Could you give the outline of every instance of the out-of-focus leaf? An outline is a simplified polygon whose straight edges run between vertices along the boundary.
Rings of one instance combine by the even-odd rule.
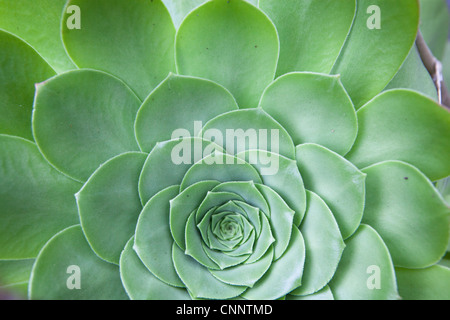
[[[338,59],[332,70],[332,74],[341,74],[341,79],[357,109],[363,105],[384,89],[400,68],[411,49],[416,38],[419,22],[419,5],[417,1],[403,0],[397,0],[393,6],[391,0],[357,0],[357,10],[354,23]]]
[[[442,60],[444,53],[450,26],[450,15],[447,2],[446,0],[420,0],[420,30],[425,41],[435,57],[439,60]]]
[[[168,11],[160,0],[135,0],[131,6],[127,1],[115,0],[71,0],[67,3],[65,12],[62,18],[66,22],[74,13],[67,9],[73,6],[78,6],[80,13],[80,28],[69,28],[68,23],[62,23],[62,38],[67,52],[77,66],[81,68],[92,68],[110,73],[120,78],[130,86],[142,100],[171,72],[175,71],[173,54],[174,46],[175,29]]]
[[[356,0],[309,0],[305,1],[291,0],[259,0],[259,6],[275,22],[280,39],[280,57],[277,70],[277,76],[294,71],[306,71],[326,73],[330,72],[340,52],[352,25],[356,8]]]
[[[128,299],[120,279],[118,266],[107,262],[99,258],[91,249],[87,242],[79,225],[75,225],[64,230],[52,237],[39,254],[32,271],[30,286],[30,298],[34,300],[44,299],[53,300],[124,300]]]
[[[450,268],[438,265],[435,265],[428,268],[420,269],[416,269],[396,268],[396,272],[398,283],[400,296],[406,300],[450,300]]]
[[[41,247],[57,232],[78,222],[77,208],[74,195],[82,185],[70,179],[58,172],[48,164],[39,152],[35,144],[22,138],[5,135],[0,135],[0,195],[0,218],[2,222],[0,226],[0,259],[20,259],[36,257]]]
[[[384,90],[402,88],[414,90],[422,93],[437,101],[438,97],[436,87],[428,71],[425,67],[420,57],[416,46],[413,46],[407,58],[398,72]]]
[[[0,30],[0,102],[0,134],[7,134],[19,136],[33,141],[32,131],[30,127],[33,102],[35,90],[35,84],[55,75],[55,71],[51,68],[35,50],[26,43],[12,34]]]
[[[28,0],[0,0],[0,28],[15,34],[24,40],[34,48],[47,62],[58,73],[77,68],[68,56],[61,40],[61,23],[66,23],[66,20],[61,21],[61,17],[67,0],[44,0],[40,1]]]
[[[256,107],[263,90],[274,79],[279,52],[279,44],[277,32],[274,25],[267,16],[250,4],[242,0],[215,0],[206,3],[190,13],[180,26],[176,38],[176,61],[178,73],[206,78],[218,82],[227,88],[235,97],[240,108],[249,108]]]

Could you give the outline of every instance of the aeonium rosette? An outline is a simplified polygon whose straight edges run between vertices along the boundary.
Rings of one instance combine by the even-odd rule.
[[[63,7],[62,40],[70,61],[50,53],[46,62],[31,46],[9,32],[1,32],[2,57],[17,78],[0,77],[2,82],[22,86],[39,83],[19,95],[17,89],[0,92],[15,103],[33,102],[28,109],[9,110],[5,121],[0,120],[0,171],[1,267],[8,276],[14,268],[29,277],[28,294],[31,299],[124,299],[280,299],[389,299],[418,297],[417,280],[428,279],[434,289],[450,281],[450,269],[437,264],[446,252],[449,233],[449,209],[431,182],[449,176],[450,115],[436,101],[423,65],[414,65],[419,81],[414,89],[401,75],[414,60],[419,5],[410,1],[369,1],[387,9],[382,35],[366,26],[368,1],[286,1],[260,0],[258,5],[242,0],[185,1],[185,7],[176,1],[137,1],[133,7],[125,1],[71,0]],[[334,37],[323,38],[323,27],[313,18],[315,10],[330,18],[325,30]],[[382,44],[393,51],[380,62],[373,50]],[[80,29],[67,23],[78,10],[82,17]],[[448,296],[448,288],[431,291],[430,295]],[[21,60],[31,64],[32,72],[22,67]]]

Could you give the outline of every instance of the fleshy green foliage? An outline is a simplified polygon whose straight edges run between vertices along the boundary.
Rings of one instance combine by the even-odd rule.
[[[442,42],[428,16],[438,4],[435,0],[419,18],[419,1],[403,0],[209,0],[83,0],[56,1],[0,0],[0,129],[0,285],[35,299],[275,299],[298,300],[323,299],[450,299],[450,270],[448,266],[449,229],[448,180],[450,173],[450,113],[437,102],[437,93],[414,44],[420,21],[425,22],[424,32],[435,50],[442,51]]]

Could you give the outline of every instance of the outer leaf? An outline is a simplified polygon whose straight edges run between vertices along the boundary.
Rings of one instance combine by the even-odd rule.
[[[303,296],[315,293],[323,288],[330,281],[334,274],[341,258],[345,245],[336,222],[332,213],[323,200],[318,196],[312,192],[307,191],[307,201],[308,205],[305,217],[300,227],[300,230],[305,240],[306,256],[302,285],[290,294]]]
[[[0,134],[9,134],[19,136],[33,141],[30,127],[31,113],[34,95],[34,84],[42,81],[54,75],[55,71],[50,67],[36,51],[22,40],[11,34],[0,30],[0,102],[0,112],[2,116],[0,118]],[[0,22],[4,11],[0,9]],[[5,5],[0,1],[0,6]]]
[[[304,144],[297,147],[297,163],[300,171],[303,177],[306,189],[310,190],[316,193],[324,200],[331,210],[334,215],[344,239],[348,238],[359,226],[363,213],[365,198],[365,174],[341,156],[323,147],[313,144]]]
[[[239,106],[243,108],[256,107],[260,96],[265,87],[273,80],[275,73],[279,51],[278,35],[274,25],[264,14],[251,4],[241,0],[217,0],[208,2],[191,12],[181,24],[176,37],[176,61],[178,72],[182,74],[197,76],[213,80],[225,86],[235,96]]]
[[[208,0],[186,0],[182,1],[176,0],[163,0],[163,2],[169,11],[176,28],[178,28],[188,13],[198,6],[202,4]]]
[[[43,0],[38,2],[31,0],[0,0],[0,28],[15,34],[23,39],[39,52],[42,57],[59,73],[68,70],[76,68],[67,55],[62,43],[60,34],[61,24],[61,16],[67,0]],[[63,23],[67,23],[64,19]]]
[[[437,59],[442,60],[444,55],[445,47],[449,33],[450,21],[450,15],[448,11],[448,3],[444,0],[420,0],[420,10],[421,15],[420,20],[420,30],[427,44]]]
[[[334,297],[338,300],[378,300],[397,299],[398,297],[395,273],[389,252],[383,241],[374,229],[366,225],[362,224],[351,238],[346,241],[346,246],[337,270],[332,280],[329,285],[333,293]]]
[[[134,248],[145,265],[157,278],[166,283],[173,286],[183,286],[183,284],[177,275],[173,266],[172,257],[172,248],[174,240],[171,235],[169,221],[170,205],[169,201],[178,195],[178,186],[172,186],[163,190],[150,199],[150,200],[145,206],[140,215],[136,228]]]
[[[140,176],[139,183],[139,193],[142,203],[145,204],[151,197],[164,188],[174,185],[179,185],[186,173],[192,165],[206,155],[215,151],[224,151],[221,147],[209,141],[204,140],[200,138],[191,137],[187,138],[165,141],[157,144],[150,153],[145,163]],[[200,155],[200,159],[196,158]]]
[[[144,265],[136,253],[133,249],[134,238],[131,238],[121,255],[120,262],[120,273],[122,282],[129,297],[134,300],[189,300],[190,297],[186,289],[170,286],[156,278]]]
[[[422,93],[437,101],[438,99],[438,94],[434,83],[428,71],[425,67],[418,52],[417,48],[414,44],[407,58],[398,72],[384,90],[402,88],[411,89]]]
[[[271,84],[264,92],[259,105],[279,122],[288,131],[296,145],[309,142],[319,144],[343,155],[349,151],[354,142],[357,132],[357,120],[353,104],[338,77],[312,73],[291,73],[280,77]]]
[[[233,298],[238,296],[248,288],[244,286],[233,286],[220,281],[213,276],[208,270],[197,263],[194,259],[189,256],[185,255],[183,251],[178,246],[174,245],[173,254],[173,261],[178,274],[185,284],[191,294],[196,298],[225,299]]]
[[[85,181],[98,166],[110,158],[124,152],[139,150],[134,135],[134,120],[140,104],[139,100],[129,88],[120,80],[105,73],[92,70],[78,70],[64,73],[38,85],[36,95],[33,116],[33,132],[39,148],[49,162],[64,173],[80,181]]]
[[[35,144],[21,138],[4,135],[0,135],[0,218],[0,259],[19,259],[36,257],[41,247],[57,232],[71,225],[78,223],[77,209],[74,195],[82,185],[66,177],[55,170],[43,159]]]
[[[395,265],[410,268],[419,268],[429,266],[439,261],[446,251],[449,237],[449,224],[450,210],[432,184],[420,171],[408,164],[396,161],[387,161],[369,167],[363,170],[367,175],[366,187],[367,193],[367,200],[363,218],[363,222],[370,225],[378,232],[385,242],[392,256]]]
[[[285,295],[301,285],[301,282],[305,257],[305,250],[303,237],[297,228],[293,227],[291,240],[288,247],[282,256],[276,261],[274,261],[269,269],[261,279],[251,288],[246,291],[242,296],[247,299],[262,300],[277,299]],[[285,277],[279,275],[290,275]]]
[[[112,73],[126,82],[137,94],[142,101],[166,76],[169,72],[174,71],[174,61],[173,57],[175,29],[168,11],[160,0],[135,0],[132,5],[120,0],[100,0],[96,1],[84,0],[69,0],[66,7],[79,6],[81,23],[80,28],[69,29],[67,23],[62,23],[62,37],[66,48],[70,56],[77,66],[81,68],[92,68]],[[63,21],[67,21],[73,13],[69,11],[64,14]]]
[[[398,281],[400,295],[403,299],[410,300],[450,300],[450,268],[438,265],[435,265],[428,268],[422,269],[412,269],[396,268],[396,273]]]
[[[28,295],[27,290],[30,275],[35,259],[25,259],[21,260],[0,260],[0,292],[4,293],[11,294],[13,298],[22,299],[26,299]]]
[[[110,262],[118,264],[121,252],[129,239],[134,233],[138,217],[142,209],[137,190],[137,185],[141,169],[146,158],[144,153],[132,152],[134,153],[125,153],[113,158],[105,163],[97,170],[93,174],[76,196],[82,229],[89,243],[98,256]]]
[[[229,111],[237,109],[237,105],[232,95],[223,87],[211,81],[203,79],[170,74],[148,97],[141,106],[137,115],[135,127],[137,139],[142,150],[150,152],[157,142],[189,136],[196,136],[198,132],[207,121],[216,116]]]
[[[391,0],[357,0],[357,10],[355,20],[349,35],[337,61],[332,70],[332,74],[341,74],[343,83],[356,107],[360,107],[381,91],[395,75],[406,58],[415,40],[419,22],[419,8],[418,1],[404,0],[397,0],[394,6]],[[380,22],[379,29],[370,27],[378,20]]]
[[[259,6],[275,22],[280,39],[280,58],[277,71],[278,76],[293,71],[308,71],[329,73],[338,56],[352,24],[356,7],[356,0],[337,1],[331,0],[309,0],[305,1],[291,0],[259,0]],[[319,18],[323,23],[318,23]]]
[[[43,248],[38,256],[32,272],[29,290],[30,294],[30,299],[69,300],[123,300],[128,298],[122,286],[119,275],[119,270],[118,266],[106,262],[97,257],[89,246],[84,237],[81,227],[77,225],[68,228],[55,235]],[[70,289],[72,284],[76,283],[79,279],[80,289]],[[75,279],[79,276],[78,280]]]
[[[415,166],[433,181],[450,175],[450,125],[450,113],[445,109],[432,100],[414,91],[401,89],[383,92],[359,110],[357,114],[360,128],[356,141],[352,149],[346,157],[353,163],[361,168],[386,160],[398,160],[407,162]],[[418,150],[425,150],[425,152],[418,152]]]

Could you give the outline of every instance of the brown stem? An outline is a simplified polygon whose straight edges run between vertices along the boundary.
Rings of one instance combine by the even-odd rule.
[[[443,77],[442,64],[432,53],[428,46],[424,40],[422,35],[419,30],[416,40],[416,44],[421,58],[425,66],[432,78],[436,87],[438,95],[439,103],[444,106],[450,110],[450,96]]]

